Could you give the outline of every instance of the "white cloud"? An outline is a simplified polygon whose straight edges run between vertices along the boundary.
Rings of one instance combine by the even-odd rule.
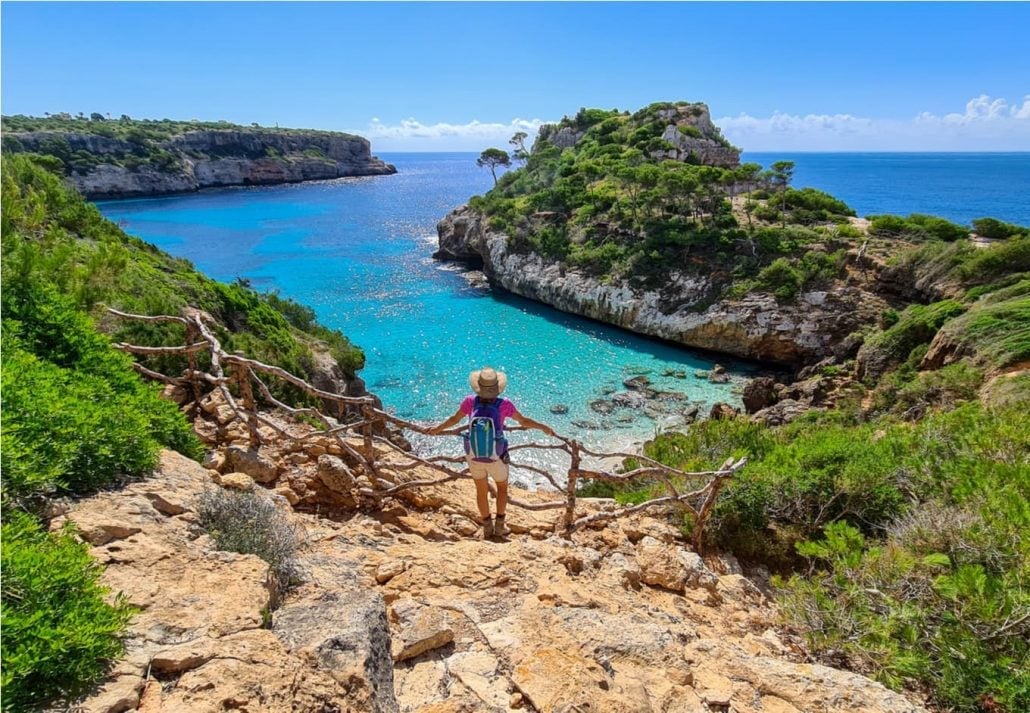
[[[777,111],[767,118],[759,118],[744,114],[715,120],[729,140],[746,150],[755,151],[785,150],[818,151],[850,150],[854,151],[899,150],[956,151],[1009,151],[1030,150],[1030,95],[1025,96],[1022,103],[1010,106],[1004,98],[993,98],[985,94],[969,100],[963,113],[950,113],[940,116],[924,111],[909,121],[860,117],[849,114],[823,115],[793,115]]]
[[[351,130],[372,141],[374,151],[402,151],[406,150],[439,151],[478,151],[491,146],[508,149],[508,140],[518,131],[525,131],[529,136],[527,144],[531,143],[541,125],[548,122],[537,119],[514,118],[509,123],[472,121],[462,124],[445,123],[425,124],[414,118],[403,119],[399,124],[389,125],[374,117],[366,128]]]

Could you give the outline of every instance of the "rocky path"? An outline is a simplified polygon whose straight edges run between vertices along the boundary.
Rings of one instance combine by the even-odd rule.
[[[920,708],[864,677],[806,663],[775,633],[775,610],[763,593],[728,560],[706,564],[682,544],[673,528],[653,518],[640,518],[577,534],[572,543],[550,532],[555,513],[510,513],[514,534],[502,542],[476,540],[471,484],[460,482],[438,487],[375,515],[358,513],[336,521],[292,512],[286,499],[240,478],[226,478],[167,451],[154,479],[80,502],[67,514],[107,568],[104,580],[141,609],[131,626],[128,653],[100,688],[78,704],[95,713],[129,711],[393,711],[433,713],[468,711],[626,711],[776,713],[829,711],[914,712]],[[192,508],[197,495],[220,480],[238,487],[255,487],[289,513],[306,534],[301,556],[303,579],[274,612],[263,562],[255,557],[215,551],[211,539],[197,529]]]

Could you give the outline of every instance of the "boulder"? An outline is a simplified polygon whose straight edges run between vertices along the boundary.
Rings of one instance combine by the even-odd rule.
[[[257,449],[234,445],[228,448],[226,452],[226,465],[233,470],[247,474],[257,482],[265,484],[275,481],[278,475],[278,466],[269,448],[261,447]]]
[[[709,414],[709,418],[715,420],[729,420],[734,418],[738,415],[739,411],[726,403],[718,402],[712,406]]]
[[[682,593],[689,588],[704,588],[713,594],[717,591],[719,578],[708,570],[699,556],[674,544],[663,543],[651,537],[645,537],[637,545],[636,556],[640,571],[640,580],[647,584]]]
[[[617,406],[636,409],[643,408],[648,400],[646,395],[639,391],[626,391],[613,394],[610,403]]]
[[[752,414],[773,404],[776,400],[775,389],[775,380],[770,377],[758,377],[749,381],[746,385],[743,392],[742,397],[746,413]]]
[[[763,409],[753,414],[750,419],[753,423],[763,422],[771,426],[777,426],[789,423],[813,408],[792,399],[784,399],[771,406]]]
[[[221,475],[219,481],[223,488],[245,492],[249,492],[254,490],[255,484],[254,480],[247,474],[240,472],[233,472],[227,474]]]
[[[444,612],[435,608],[424,606],[410,599],[404,599],[395,603],[392,608],[393,619],[397,622],[399,633],[392,646],[392,654],[394,661],[398,662],[415,658],[428,651],[447,645],[454,640],[454,633]]]
[[[623,381],[623,385],[628,389],[638,391],[643,391],[651,384],[650,379],[644,375],[638,375]]]

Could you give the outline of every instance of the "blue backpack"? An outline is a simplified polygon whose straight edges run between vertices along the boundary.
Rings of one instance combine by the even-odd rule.
[[[474,402],[468,431],[464,436],[464,444],[465,452],[478,462],[488,462],[504,457],[507,452],[507,439],[503,436],[504,424],[499,410],[504,399],[498,398],[491,403],[483,401],[477,396]]]

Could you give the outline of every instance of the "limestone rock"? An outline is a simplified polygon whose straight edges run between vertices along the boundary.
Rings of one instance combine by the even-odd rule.
[[[607,709],[605,692],[610,686],[603,669],[595,662],[578,655],[573,651],[564,651],[553,648],[542,648],[532,653],[515,668],[513,681],[525,698],[541,713],[556,713],[560,711],[579,710],[603,711]]]
[[[480,265],[493,284],[526,298],[533,299],[565,311],[691,347],[794,366],[816,362],[827,357],[847,358],[859,345],[848,336],[875,322],[889,304],[869,287],[838,283],[830,289],[803,293],[791,304],[781,303],[771,294],[752,292],[739,299],[720,299],[712,304],[711,295],[718,287],[712,275],[703,269],[686,268],[672,272],[661,288],[646,289],[622,280],[607,281],[541,255],[511,251],[509,235],[492,231],[481,215],[463,205],[438,223],[439,248],[434,257]]]
[[[144,686],[144,678],[142,673],[119,675],[110,680],[104,682],[95,693],[91,694],[77,709],[87,711],[91,713],[121,713],[136,709],[140,701],[140,695]]]
[[[325,454],[318,456],[318,472],[320,480],[331,490],[343,494],[349,494],[351,489],[355,487],[353,476],[342,460],[334,455]]]
[[[393,643],[392,654],[394,661],[398,662],[417,657],[426,652],[451,643],[454,639],[454,633],[444,613],[440,610],[418,604],[411,599],[397,601],[392,608],[393,615],[398,624],[399,634]]]
[[[159,147],[177,159],[170,167],[159,168],[147,165],[131,169],[114,163],[119,159],[134,152],[136,145],[122,139],[86,133],[44,131],[13,134],[27,151],[39,151],[43,141],[57,137],[66,140],[72,151],[84,151],[96,157],[101,163],[85,173],[76,173],[69,177],[72,184],[89,198],[120,197],[194,191],[215,186],[272,184],[355,176],[393,174],[397,169],[371,155],[369,142],[362,137],[337,132],[253,130],[241,128],[194,130],[160,141]]]
[[[763,422],[771,426],[784,425],[813,409],[793,399],[784,399],[753,414],[750,420],[754,422]]]
[[[756,377],[747,383],[744,389],[742,397],[746,413],[753,414],[758,411],[771,405],[775,402],[775,380],[770,377]]]
[[[719,402],[713,405],[709,414],[709,418],[713,420],[729,420],[735,418],[738,412],[737,410],[728,404]]]
[[[254,479],[245,473],[239,472],[233,472],[222,475],[219,482],[224,488],[245,492],[253,491],[255,486]]]
[[[268,448],[263,447],[257,449],[233,445],[228,448],[226,454],[227,465],[234,470],[248,475],[259,483],[271,483],[278,477],[278,467]]]
[[[830,710],[835,711],[867,711],[871,713],[916,713],[923,710],[902,696],[858,674],[840,671],[816,664],[801,664],[767,656],[752,656],[719,642],[705,641],[688,646],[688,652],[695,651],[700,673],[709,677],[723,676],[735,681],[743,682],[767,696],[773,696],[802,711]]]
[[[718,586],[718,578],[710,572],[696,553],[687,551],[676,545],[664,544],[650,537],[646,537],[637,545],[637,561],[640,567],[642,581],[647,584],[661,587],[673,591],[682,592],[689,588],[701,587],[714,593]]]
[[[375,578],[378,584],[384,584],[394,577],[402,573],[406,568],[406,563],[400,560],[389,560],[379,565],[376,570]]]

